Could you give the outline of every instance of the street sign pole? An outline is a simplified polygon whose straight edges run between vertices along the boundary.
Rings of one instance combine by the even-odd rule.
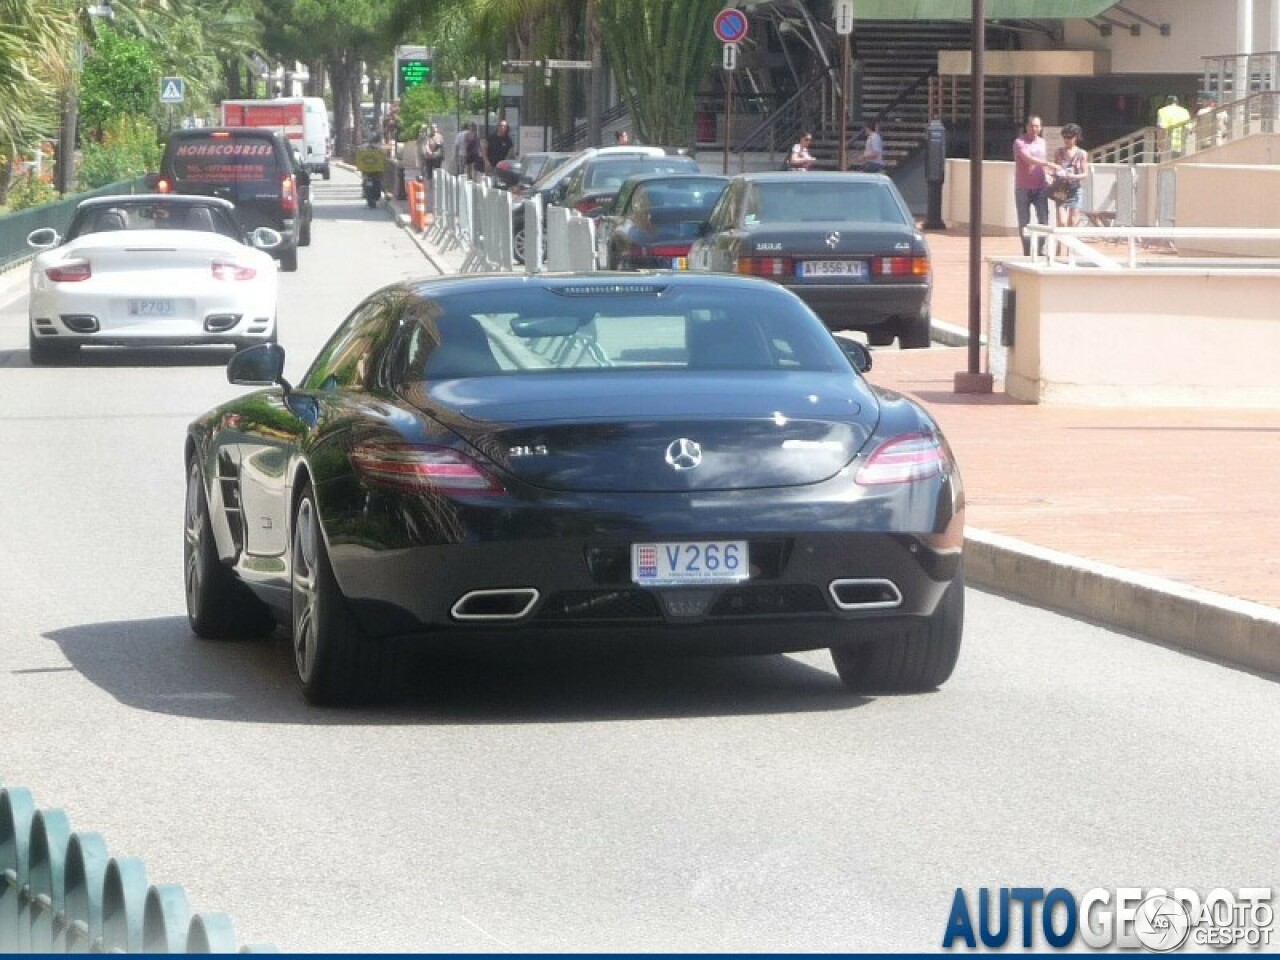
[[[728,176],[729,170],[729,158],[732,134],[734,72],[736,68],[737,54],[737,45],[732,43],[725,43],[723,50],[723,80],[726,93],[725,132],[725,139],[723,155],[723,173]]]
[[[836,32],[842,40],[841,107],[839,133],[840,141],[839,164],[841,171],[849,169],[848,145],[848,120],[850,109],[850,39],[853,26],[853,0],[837,0],[834,11]]]

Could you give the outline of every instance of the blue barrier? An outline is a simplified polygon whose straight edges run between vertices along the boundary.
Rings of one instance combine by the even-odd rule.
[[[72,832],[68,816],[61,810],[37,810],[29,791],[19,788],[0,788],[0,953],[68,953],[137,952],[181,954],[225,953],[237,951],[233,922],[224,913],[192,913],[184,888],[171,884],[148,884],[143,863],[134,857],[111,858],[100,834]],[[277,952],[272,945],[245,945],[238,952]]]

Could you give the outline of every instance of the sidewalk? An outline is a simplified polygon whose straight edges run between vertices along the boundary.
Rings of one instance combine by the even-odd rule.
[[[1062,407],[1021,403],[1006,397],[999,382],[993,395],[963,395],[953,392],[953,374],[968,369],[966,346],[936,346],[930,350],[877,349],[870,381],[914,396],[937,417],[959,460],[968,493],[966,567],[970,583],[1098,621],[1209,657],[1263,672],[1280,673],[1280,512],[1275,491],[1280,475],[1280,426],[1273,410]],[[969,239],[966,232],[947,231],[928,234],[933,259],[935,328],[949,343],[963,343],[968,323]],[[437,271],[456,272],[462,259],[458,251],[441,251],[410,230]],[[983,237],[983,257],[1016,257],[1022,252],[1017,237]],[[987,311],[988,269],[983,265],[982,310]]]

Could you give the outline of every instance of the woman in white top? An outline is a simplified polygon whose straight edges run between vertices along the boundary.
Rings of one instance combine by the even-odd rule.
[[[787,162],[788,170],[808,170],[812,168],[815,161],[809,149],[813,140],[813,134],[806,132],[801,136],[799,140],[791,149]]]

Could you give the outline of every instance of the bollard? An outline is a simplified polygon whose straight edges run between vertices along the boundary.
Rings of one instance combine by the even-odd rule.
[[[158,884],[151,887],[147,894],[144,909],[142,949],[144,953],[181,953],[186,949],[191,913],[185,891],[181,886],[172,884]]]
[[[30,792],[21,788],[0,789],[0,954],[29,952],[29,922],[25,909],[26,887],[29,880],[29,847],[31,824],[34,813],[34,804]]]
[[[427,205],[426,201],[427,191],[427,185],[421,182],[416,182],[416,190],[413,199],[413,222],[417,230],[425,232],[427,225]]]
[[[107,866],[103,883],[102,914],[102,952],[141,952],[143,941],[143,924],[148,885],[144,864],[138,857],[111,858]]]
[[[61,948],[64,920],[66,855],[71,833],[69,818],[62,810],[36,811],[32,820],[29,850],[28,917],[30,928],[30,951],[37,953],[51,953],[55,948],[55,943]]]
[[[97,952],[101,945],[103,904],[103,886],[108,857],[105,841],[99,833],[72,834],[68,847],[65,878],[65,934],[62,951],[68,953]]]
[[[202,913],[195,916],[191,922],[185,952],[190,954],[229,953],[236,953],[236,944],[233,924],[229,917],[221,913]]]

